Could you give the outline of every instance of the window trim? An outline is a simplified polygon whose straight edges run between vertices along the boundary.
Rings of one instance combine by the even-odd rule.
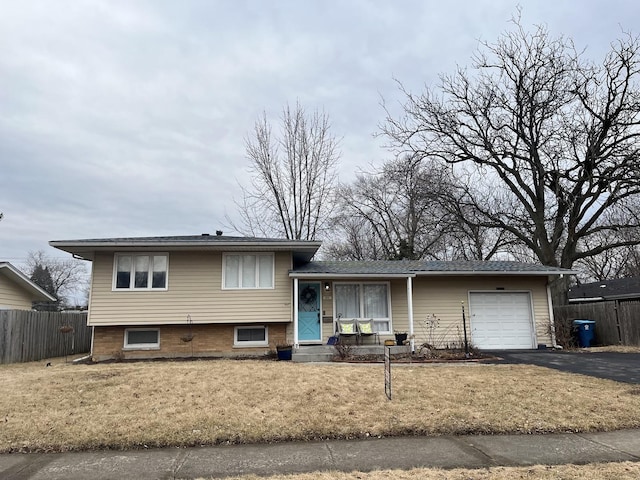
[[[160,350],[160,328],[125,328],[123,350]],[[129,331],[153,331],[157,332],[157,343],[132,344],[128,343]]]
[[[114,253],[113,262],[112,291],[117,292],[129,292],[133,291],[140,292],[149,292],[168,291],[169,274],[169,252],[157,252],[118,252]],[[135,282],[135,276],[134,272],[135,260],[136,256],[145,256],[150,257],[148,276],[147,287],[131,287],[132,283]],[[131,267],[130,286],[126,288],[117,288],[118,261],[119,257],[129,256],[132,258]],[[165,286],[161,288],[153,288],[153,257],[158,257],[160,256],[164,256],[166,260],[165,279]]]
[[[265,347],[269,345],[268,332],[268,325],[258,324],[260,325],[250,325],[234,326],[234,348],[244,348],[261,347]],[[263,328],[265,332],[265,341],[238,341],[238,331],[240,330],[255,329]]]
[[[387,295],[387,299],[388,317],[355,317],[356,319],[363,320],[374,319],[374,324],[377,322],[387,322],[390,329],[377,331],[377,333],[385,335],[393,333],[392,311],[391,294],[391,281],[334,281],[333,306],[334,316],[337,322],[337,314],[338,314],[336,305],[337,301],[336,287],[340,285],[359,285],[359,306],[360,314],[362,315],[364,311],[364,285],[386,285]],[[347,318],[355,318],[353,317],[344,317]]]
[[[222,254],[222,279],[221,290],[271,290],[275,289],[275,254],[272,252],[226,252]],[[226,271],[227,257],[236,256],[240,257],[247,256],[256,256],[256,286],[254,287],[245,287],[241,286],[235,287],[230,287],[226,286]],[[260,256],[271,258],[271,286],[265,287],[260,287],[259,282],[260,272],[259,267],[259,263],[257,260]],[[239,283],[243,282],[241,275],[239,278]],[[240,274],[243,268],[240,265]]]

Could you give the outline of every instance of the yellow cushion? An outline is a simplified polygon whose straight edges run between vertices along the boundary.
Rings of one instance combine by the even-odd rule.
[[[341,332],[344,333],[354,333],[353,324],[351,323],[344,323],[346,324],[341,324]]]
[[[360,332],[364,334],[372,334],[373,332],[371,323],[361,323],[360,325],[359,323]]]

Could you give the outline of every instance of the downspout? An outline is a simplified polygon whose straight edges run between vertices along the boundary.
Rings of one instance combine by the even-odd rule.
[[[411,352],[414,353],[415,351],[414,327],[413,310],[413,304],[412,281],[412,277],[408,276],[407,279],[407,301],[408,315],[409,333]]]
[[[294,298],[293,304],[294,316],[294,348],[297,349],[299,348],[299,344],[298,321],[298,316],[299,282],[297,276],[294,280],[293,296]]]
[[[94,344],[95,330],[95,326],[92,326],[91,339],[90,352],[89,357],[93,359]]]
[[[560,348],[556,341],[555,326],[555,320],[554,316],[552,298],[551,294],[551,290],[549,282],[547,282],[546,287],[548,307],[550,323],[550,332],[552,344],[553,348]]]

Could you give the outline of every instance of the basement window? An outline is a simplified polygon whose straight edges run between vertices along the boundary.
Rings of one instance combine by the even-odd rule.
[[[268,346],[268,330],[266,326],[239,326],[234,328],[234,347],[257,347]]]
[[[125,329],[124,349],[160,349],[159,329]]]

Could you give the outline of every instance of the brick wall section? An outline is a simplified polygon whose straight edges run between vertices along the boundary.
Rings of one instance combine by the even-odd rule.
[[[115,358],[128,359],[153,358],[180,358],[193,356],[198,357],[228,357],[254,355],[266,355],[270,351],[274,351],[276,344],[286,343],[286,328],[288,324],[268,324],[269,347],[234,347],[234,325],[193,325],[191,330],[193,337],[191,342],[185,342],[181,338],[189,333],[189,328],[185,326],[149,325],[142,328],[159,329],[160,333],[160,348],[149,350],[123,350],[124,344],[125,327],[120,326],[108,327],[95,327],[94,332],[92,358],[96,361],[102,361]]]

